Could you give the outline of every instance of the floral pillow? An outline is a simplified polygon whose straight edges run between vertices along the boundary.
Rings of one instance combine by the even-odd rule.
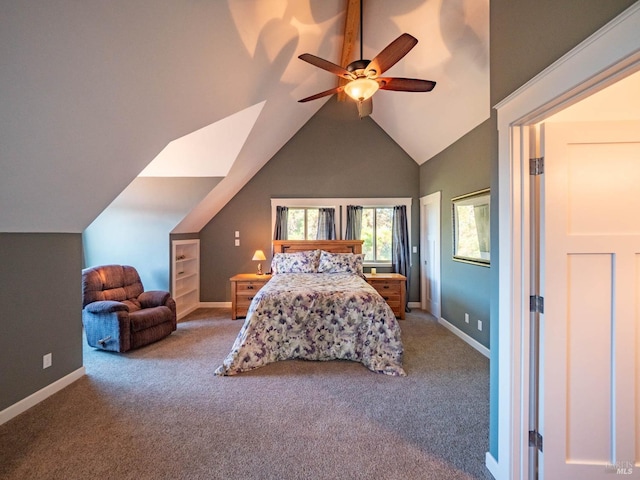
[[[271,265],[273,274],[284,273],[317,273],[320,250],[314,250],[312,251],[307,251],[291,253],[275,253]]]
[[[322,251],[320,255],[318,270],[319,273],[351,273],[363,276],[363,259],[364,255],[360,254],[346,253],[333,253]]]

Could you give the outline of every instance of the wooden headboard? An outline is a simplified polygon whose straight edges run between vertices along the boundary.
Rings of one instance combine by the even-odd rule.
[[[334,253],[362,253],[362,248],[363,240],[273,240],[273,245],[274,253],[289,253],[319,249]]]

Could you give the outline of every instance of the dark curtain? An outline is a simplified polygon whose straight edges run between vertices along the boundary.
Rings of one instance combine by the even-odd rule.
[[[318,218],[317,233],[316,239],[321,240],[336,240],[335,219],[335,208],[319,208]]]
[[[348,205],[346,208],[346,227],[345,240],[356,240],[360,239],[362,226],[363,207],[361,206]]]
[[[393,228],[392,251],[392,257],[394,272],[402,274],[406,277],[407,304],[405,306],[405,311],[409,312],[408,304],[410,279],[410,244],[408,232],[408,224],[407,219],[406,206],[403,205],[399,206],[395,206],[393,210]]]
[[[274,233],[273,240],[287,240],[288,224],[288,207],[281,206],[277,206]]]

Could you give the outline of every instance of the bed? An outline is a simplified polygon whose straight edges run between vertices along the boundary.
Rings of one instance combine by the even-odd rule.
[[[399,323],[391,309],[377,291],[367,283],[362,274],[362,241],[274,241],[274,254],[272,262],[272,277],[253,298],[244,323],[228,355],[216,371],[216,375],[233,375],[286,359],[300,359],[320,361],[345,360],[360,362],[371,371],[396,376],[405,376],[402,364],[403,347]]]

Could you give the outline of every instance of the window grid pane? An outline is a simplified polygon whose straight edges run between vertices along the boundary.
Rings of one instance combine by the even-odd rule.
[[[317,229],[319,209],[315,208],[306,208],[307,220],[307,235],[306,239],[311,240],[317,240]]]
[[[374,222],[375,217],[374,214],[375,210],[372,208],[363,208],[361,238],[364,242],[363,243],[362,251],[365,256],[365,261],[371,262],[375,261],[374,248],[375,237]]]
[[[393,216],[392,214],[393,210],[390,208],[376,208],[376,261],[381,262],[391,262],[392,227]]]
[[[304,231],[305,218],[304,209],[298,208],[289,208],[288,217],[288,223],[287,227],[288,233],[288,239],[295,240],[304,240],[305,229]]]

